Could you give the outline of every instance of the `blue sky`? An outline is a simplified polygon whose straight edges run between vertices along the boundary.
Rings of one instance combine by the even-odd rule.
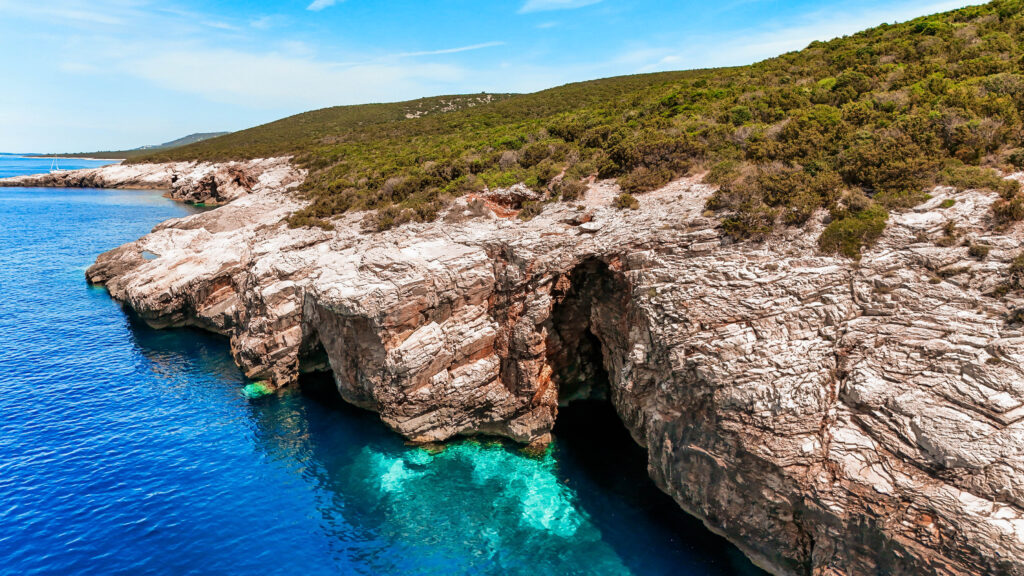
[[[231,0],[0,0],[0,151],[82,151],[127,148],[170,140],[193,132],[240,129],[303,111],[333,105],[396,100],[451,93],[532,91],[573,81],[640,72],[745,64],[874,25],[959,7],[966,2],[937,0],[829,1],[720,0],[716,2],[633,0],[305,0],[283,1]]]

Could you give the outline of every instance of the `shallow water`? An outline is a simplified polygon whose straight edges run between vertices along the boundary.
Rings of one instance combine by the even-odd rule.
[[[370,414],[342,405],[330,389],[309,381],[306,391],[251,399],[242,392],[247,383],[230,359],[225,339],[189,330],[152,331],[131,318],[101,289],[87,286],[82,273],[98,253],[145,234],[155,223],[190,212],[152,192],[0,188],[0,505],[0,574],[531,574],[756,574],[735,549],[683,514],[646,479],[643,456],[605,405],[580,405],[564,413],[550,454],[534,459],[503,443],[459,441],[436,453],[406,445]]]

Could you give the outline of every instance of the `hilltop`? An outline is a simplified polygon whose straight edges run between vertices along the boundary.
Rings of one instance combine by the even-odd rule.
[[[194,133],[171,141],[156,145],[149,145],[129,150],[88,152],[82,153],[48,154],[38,156],[45,157],[74,158],[119,159],[130,159],[145,156],[157,151],[173,149],[226,135],[230,132],[209,132],[207,133]]]
[[[821,248],[858,257],[862,243],[871,243],[884,229],[890,210],[914,207],[937,184],[997,190],[1004,198],[993,209],[1002,221],[1024,218],[1024,204],[1016,183],[1002,180],[994,169],[1010,171],[1024,167],[1024,150],[1019,148],[1024,90],[1021,0],[999,1],[871,29],[744,67],[618,77],[568,85],[532,94],[499,96],[472,106],[462,97],[449,97],[455,105],[437,107],[438,98],[405,103],[334,108],[308,113],[197,144],[140,157],[133,161],[220,160],[289,155],[310,173],[301,191],[312,203],[291,216],[291,224],[330,226],[329,218],[353,209],[377,210],[376,226],[381,230],[406,221],[430,221],[451,198],[488,187],[501,187],[521,182],[554,198],[575,199],[589,177],[616,178],[626,194],[646,193],[684,175],[706,174],[706,180],[721,189],[708,203],[733,238],[762,237],[783,226],[802,226],[816,209],[829,208],[834,219],[821,238]],[[412,114],[433,102],[436,112]]]
[[[358,132],[364,140],[401,136],[405,128],[435,116],[480,107],[511,98],[513,94],[477,94],[440,96],[395,103],[382,103],[332,107],[304,113],[193,145],[172,150],[162,150],[152,154],[135,158],[134,162],[225,161],[304,154],[352,139]],[[381,132],[388,126],[402,127]]]
[[[161,144],[153,146],[143,146],[138,150],[151,150],[175,148],[215,138],[229,134],[229,132],[209,132],[207,133],[195,133]]]

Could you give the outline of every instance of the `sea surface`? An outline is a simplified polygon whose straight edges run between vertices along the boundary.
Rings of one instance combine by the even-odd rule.
[[[504,442],[468,440],[453,442],[440,451],[409,446],[368,413],[343,405],[328,383],[307,381],[301,391],[250,399],[242,391],[248,383],[232,362],[224,338],[189,330],[152,331],[128,314],[101,288],[87,286],[83,273],[99,253],[141,236],[162,220],[188,214],[191,209],[145,191],[0,188],[0,574],[109,575],[181,574],[566,575],[714,575],[759,573],[736,549],[684,514],[646,478],[644,457],[606,404],[579,404],[562,412],[555,443],[547,456],[533,457]],[[0,176],[48,171],[51,161],[0,156]],[[96,166],[99,162],[65,161],[61,168]]]
[[[66,170],[93,168],[113,163],[111,161],[103,160],[73,159],[61,159],[30,157],[25,157],[0,153],[0,178],[29,174],[44,173],[49,172],[52,168]]]

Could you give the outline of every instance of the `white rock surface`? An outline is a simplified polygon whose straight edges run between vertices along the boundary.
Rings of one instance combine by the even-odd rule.
[[[288,386],[303,371],[330,369],[347,401],[379,412],[389,426],[414,441],[438,441],[460,434],[499,434],[527,443],[547,441],[560,401],[586,395],[599,361],[609,375],[611,401],[636,440],[648,449],[650,476],[682,506],[736,543],[760,564],[779,574],[1024,574],[1024,331],[1007,316],[1024,302],[1018,292],[1000,298],[984,295],[1004,281],[1009,261],[1020,252],[1023,227],[999,231],[989,222],[991,194],[937,189],[933,201],[914,211],[895,216],[881,241],[857,263],[817,253],[820,220],[760,244],[730,242],[702,212],[710,188],[683,180],[640,198],[640,210],[617,210],[587,195],[587,218],[573,205],[553,204],[529,222],[478,215],[481,209],[458,204],[439,222],[362,235],[357,214],[340,218],[336,230],[288,229],[281,219],[301,205],[295,196],[266,187],[214,211],[167,222],[143,238],[100,256],[87,275],[156,326],[198,326],[230,336],[234,358],[250,377]],[[944,223],[954,219],[964,239],[993,246],[986,260],[976,260],[963,245],[937,247]],[[952,208],[939,207],[946,197],[958,200]],[[613,197],[602,182],[594,193]]]

